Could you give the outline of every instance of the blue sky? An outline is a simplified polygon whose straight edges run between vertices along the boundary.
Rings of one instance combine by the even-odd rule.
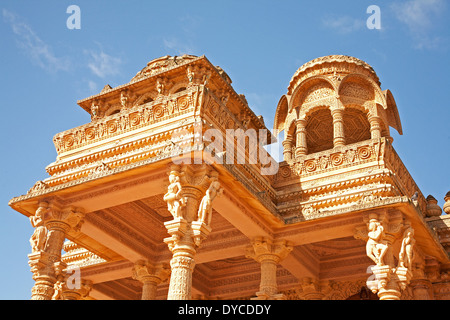
[[[0,170],[0,249],[2,260],[0,267],[0,299],[29,299],[33,282],[27,261],[30,248],[28,240],[33,231],[28,219],[8,207],[8,202],[12,197],[25,194],[34,183],[47,177],[45,167],[56,159],[56,152],[51,138],[57,133],[90,122],[90,116],[77,105],[76,101],[97,93],[108,83],[113,87],[127,82],[152,59],[165,55],[204,54],[213,64],[221,66],[230,76],[236,91],[245,95],[256,114],[261,114],[271,129],[278,99],[286,92],[291,77],[301,65],[317,57],[333,54],[352,55],[369,63],[380,77],[382,90],[389,89],[393,92],[400,114],[404,135],[400,136],[392,129],[395,148],[424,194],[434,194],[442,207],[444,194],[450,190],[450,173],[448,165],[450,157],[449,104],[448,94],[450,67],[450,4],[444,0],[370,1],[357,0],[337,1],[176,1],[49,1],[1,0],[0,5],[0,75],[2,124],[0,128],[2,153]],[[70,15],[65,10],[74,3],[81,9],[81,29],[68,29],[66,23]],[[371,4],[380,7],[381,29],[367,29],[366,20],[371,16],[366,11]]]

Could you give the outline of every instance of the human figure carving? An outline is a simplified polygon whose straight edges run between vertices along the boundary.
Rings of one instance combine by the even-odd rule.
[[[62,295],[62,290],[63,282],[61,281],[57,281],[54,285],[54,293],[52,297],[52,300],[63,300]]]
[[[91,110],[92,120],[97,119],[98,117],[99,106],[97,105],[93,102],[92,101]]]
[[[378,221],[373,219],[369,222],[368,231],[369,229],[368,236],[369,238],[367,242],[366,249],[367,256],[373,260],[378,266],[384,265],[383,259],[385,255],[388,248],[387,244],[382,242],[384,235],[384,229]]]
[[[205,196],[203,197],[199,206],[198,215],[198,221],[205,223],[210,226],[212,215],[212,202],[216,196],[222,194],[223,190],[220,186],[220,185],[219,181],[215,180],[213,181],[212,181],[210,185],[206,191]]]
[[[43,215],[47,209],[41,205],[36,211],[35,215],[30,217],[30,221],[32,225],[35,229],[30,239],[30,243],[32,248],[32,253],[43,251],[45,246],[47,233],[46,227],[44,226]]]
[[[191,67],[188,67],[187,70],[187,76],[190,83],[192,83],[193,82],[195,73],[193,71]]]
[[[182,218],[181,208],[185,205],[185,199],[181,195],[182,189],[179,178],[178,174],[172,172],[169,176],[170,185],[169,183],[167,194],[165,194],[163,198],[167,203],[169,211],[175,219]]]
[[[164,85],[162,79],[158,78],[157,80],[157,84],[156,87],[159,94],[162,94],[164,89]]]
[[[123,91],[121,94],[120,101],[121,99],[122,110],[126,109],[127,105],[128,98],[124,93]]]
[[[413,228],[409,228],[404,232],[404,236],[402,242],[401,248],[399,254],[399,266],[405,268],[411,267],[414,257],[414,251],[413,251],[415,243],[415,239],[413,238],[414,232]]]

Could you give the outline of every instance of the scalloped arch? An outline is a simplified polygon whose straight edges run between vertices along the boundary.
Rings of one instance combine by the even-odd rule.
[[[403,134],[401,122],[397,106],[394,98],[393,95],[389,89],[383,91],[387,104],[386,112],[387,114],[388,125],[392,127],[401,135]]]
[[[284,130],[285,126],[285,123],[288,116],[288,97],[287,95],[283,95],[280,99],[277,106],[275,113],[274,126],[273,125],[274,132],[276,132],[280,133]]]
[[[356,78],[362,79],[365,82],[374,90],[375,103],[379,103],[380,104],[386,109],[386,100],[383,94],[383,93],[377,83],[372,79],[367,76],[361,74],[357,74],[353,73],[354,74],[349,74],[344,77],[341,81],[338,88],[337,89],[338,94],[340,95],[340,93],[344,85],[348,82],[349,82],[349,79]]]
[[[285,136],[289,135],[287,134],[291,134],[294,133],[290,131],[294,130],[292,128],[293,124],[295,129],[295,123],[298,118],[297,112],[294,108],[288,115],[285,122],[284,126],[285,132]]]
[[[294,89],[290,102],[288,110],[290,111],[292,109],[298,107],[300,107],[300,103],[299,98],[300,99],[302,93],[311,87],[318,82],[323,82],[330,86],[332,90],[336,93],[338,91],[333,82],[327,77],[323,75],[317,75],[304,80]]]

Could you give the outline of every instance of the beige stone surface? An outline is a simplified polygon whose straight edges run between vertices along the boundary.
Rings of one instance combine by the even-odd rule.
[[[166,56],[152,60],[127,83],[114,88],[107,86],[98,94],[78,101],[79,106],[92,116],[89,123],[56,134],[53,139],[57,153],[55,161],[47,166],[48,177],[36,182],[26,194],[10,199],[9,206],[27,217],[35,230],[30,239],[29,263],[35,283],[31,299],[278,299],[350,300],[450,299],[450,217],[450,195],[441,209],[433,196],[424,196],[393,147],[391,127],[402,134],[402,127],[393,93],[383,88],[371,65],[354,57],[335,55],[317,58],[303,65],[294,74],[285,93],[275,107],[274,134],[270,133],[263,120],[251,110],[244,95],[236,92],[227,73],[203,56],[184,55],[176,57]],[[282,130],[283,161],[277,164],[263,148]],[[79,280],[78,286],[71,286],[69,280]],[[266,175],[270,167],[277,169]]]

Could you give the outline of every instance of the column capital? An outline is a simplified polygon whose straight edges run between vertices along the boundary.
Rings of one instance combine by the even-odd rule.
[[[146,282],[153,282],[156,284],[158,284],[165,281],[169,278],[170,274],[170,267],[168,264],[162,263],[155,264],[148,261],[142,260],[138,260],[134,265],[132,271],[132,275],[133,279],[137,280],[143,283]]]
[[[58,230],[62,231],[66,233],[72,229],[75,231],[79,231],[84,221],[84,210],[80,208],[72,206],[61,207],[60,205],[55,202],[48,202],[44,201],[39,203],[36,213],[36,215],[41,216],[45,226],[48,230]]]
[[[277,285],[276,278],[277,264],[291,252],[293,248],[292,244],[284,240],[274,240],[264,237],[253,238],[252,245],[247,248],[246,257],[251,258],[260,263],[261,269],[261,275],[260,288],[255,297],[254,300],[266,300],[270,299],[279,300],[284,300],[284,294],[277,294]]]
[[[306,127],[307,121],[305,118],[298,118],[296,121],[296,127],[298,128],[302,128]]]
[[[331,289],[330,282],[326,280],[322,281],[316,278],[306,277],[301,279],[300,285],[298,290],[297,290],[300,297],[305,300],[323,300],[326,295]]]
[[[89,294],[92,289],[93,284],[91,280],[82,279],[77,287],[73,285],[68,285],[67,281],[59,282],[55,285],[55,293],[52,300],[82,300],[88,297]]]
[[[338,117],[339,116],[343,116],[343,114],[345,110],[346,109],[342,106],[343,107],[335,107],[330,109],[331,114],[334,118],[334,116]]]
[[[269,238],[265,237],[258,237],[252,240],[252,245],[247,248],[246,256],[255,260],[261,263],[264,260],[268,260],[272,261],[277,264],[282,260],[292,251],[293,247],[291,243],[287,241],[283,240],[273,240]]]
[[[140,281],[143,285],[142,294],[142,300],[152,300],[156,299],[157,288],[158,284],[162,283],[168,279],[170,275],[170,268],[168,264],[161,263],[155,264],[148,261],[142,260],[138,260],[135,264],[132,270],[132,275],[133,279]]]

